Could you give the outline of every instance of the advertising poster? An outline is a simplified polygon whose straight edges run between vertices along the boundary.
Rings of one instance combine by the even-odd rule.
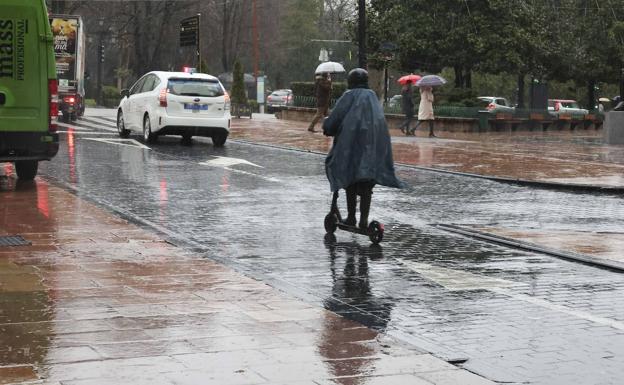
[[[51,27],[54,41],[54,47],[56,63],[57,76],[59,80],[63,79],[74,80],[76,72],[76,49],[77,43],[78,19],[71,19],[53,18],[51,21]]]

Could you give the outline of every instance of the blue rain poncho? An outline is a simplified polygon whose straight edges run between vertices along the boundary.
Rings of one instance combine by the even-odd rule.
[[[326,172],[332,193],[357,182],[373,182],[380,185],[399,188],[403,187],[403,183],[395,176],[391,142],[383,111],[375,94],[372,90],[365,88],[355,88],[346,91],[337,102],[329,117],[323,122],[323,131],[326,136],[335,136],[333,146],[325,161]]]

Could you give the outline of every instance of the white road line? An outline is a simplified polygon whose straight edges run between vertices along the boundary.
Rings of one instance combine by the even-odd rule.
[[[57,131],[57,133],[59,133],[66,134],[71,133],[75,135],[104,135],[109,136],[107,135],[113,136],[117,134],[110,132],[97,132],[89,131],[77,130],[73,130],[71,131]]]
[[[137,141],[133,139],[122,139],[118,138],[116,139],[112,138],[108,139],[96,138],[83,138],[83,140],[88,140],[123,146],[127,146],[139,149],[143,149],[152,150],[150,148]]]
[[[280,182],[280,180],[275,178],[268,177],[261,175],[241,170],[235,169],[228,167],[222,167],[225,169],[232,172],[245,175],[253,176],[267,181],[274,182]]]
[[[57,122],[58,126],[66,128],[78,129],[83,128],[91,129],[91,128],[103,130],[113,132],[117,132],[117,129],[109,126],[89,124],[89,123],[83,121],[81,122],[77,122],[74,124],[69,124],[61,122]]]

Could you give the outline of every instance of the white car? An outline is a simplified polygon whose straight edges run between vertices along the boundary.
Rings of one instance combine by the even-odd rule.
[[[582,115],[586,115],[589,113],[587,109],[580,108],[578,104],[575,100],[557,99],[548,99],[548,109],[551,114],[556,116],[559,115],[575,115],[579,116]]]
[[[146,142],[153,142],[159,135],[181,135],[184,141],[189,142],[192,136],[200,136],[211,137],[215,146],[223,146],[230,132],[230,99],[223,86],[217,78],[211,75],[196,73],[154,71],[143,75],[130,89],[121,91],[122,98],[117,111],[117,127],[120,137],[127,138],[132,131],[142,133]]]
[[[514,113],[515,109],[505,98],[492,96],[483,96],[477,98],[482,106],[489,112],[496,113]]]

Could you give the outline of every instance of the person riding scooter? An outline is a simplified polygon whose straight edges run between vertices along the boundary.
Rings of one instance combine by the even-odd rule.
[[[373,188],[376,184],[398,188],[403,187],[403,183],[395,176],[391,142],[384,114],[376,94],[368,88],[368,73],[365,69],[357,68],[349,72],[347,80],[349,89],[341,96],[332,112],[323,124],[323,133],[327,136],[334,136],[334,143],[325,161],[326,172],[332,193],[342,189],[346,189],[348,215],[344,223],[350,226],[356,226],[356,216],[357,196],[360,195],[360,214],[359,227],[363,229],[367,228]]]

